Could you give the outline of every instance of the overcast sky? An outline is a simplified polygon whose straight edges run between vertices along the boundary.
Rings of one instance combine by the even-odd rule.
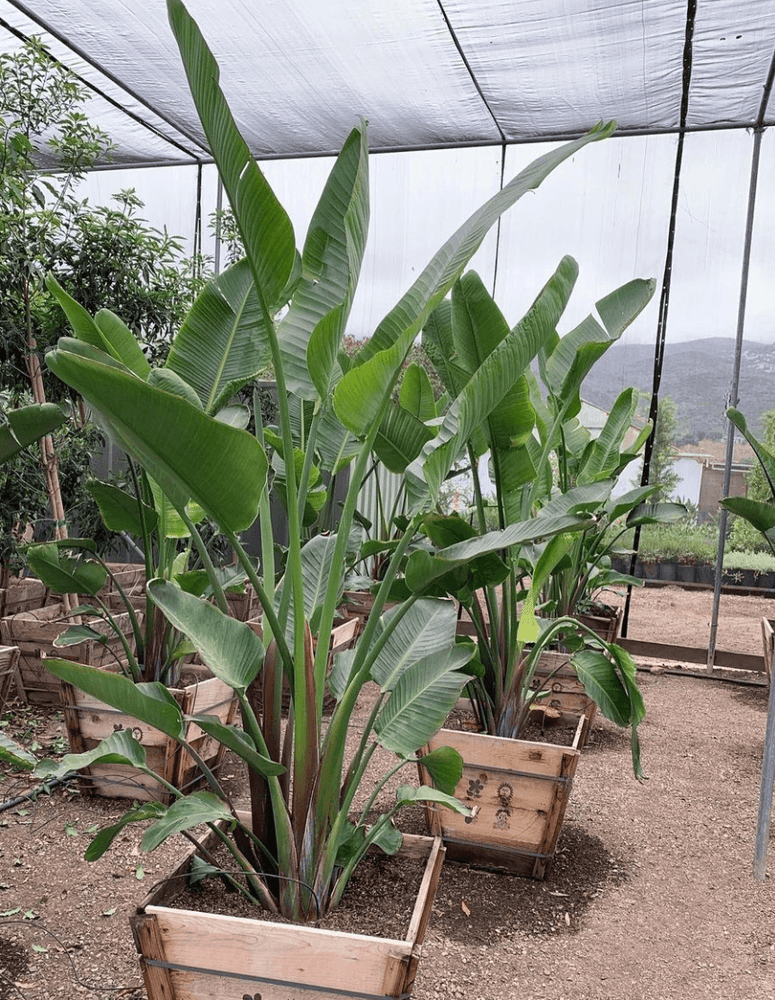
[[[634,277],[654,277],[662,283],[676,139],[668,137],[611,139],[587,147],[556,170],[537,191],[526,196],[504,216],[501,232],[496,299],[511,324],[520,318],[563,254],[571,253],[580,265],[580,277],[565,318],[569,327],[589,312],[598,298]],[[366,336],[403,293],[434,252],[464,219],[499,187],[500,149],[476,149],[376,155],[371,158],[371,224],[367,253],[349,327],[354,336]],[[752,139],[742,130],[691,135],[686,138],[668,329],[668,342],[704,337],[735,337]],[[91,201],[105,201],[117,189],[133,185],[146,203],[146,216],[152,223],[189,238],[193,230],[196,173],[188,167],[107,172],[93,175],[85,186]],[[775,137],[764,134],[746,323],[747,341],[775,342],[775,299],[771,292],[775,263]],[[271,162],[263,168],[293,220],[299,246],[332,161]],[[632,342],[654,342],[659,293],[624,338]],[[511,146],[507,150],[506,180],[549,146]],[[491,288],[495,255],[494,231],[471,262]],[[205,215],[215,206],[215,169],[207,168],[204,186]]]

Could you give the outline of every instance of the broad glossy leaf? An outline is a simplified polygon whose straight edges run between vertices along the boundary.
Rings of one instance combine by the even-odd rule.
[[[399,402],[401,407],[408,411],[419,420],[424,423],[435,418],[437,414],[434,396],[434,391],[427,373],[421,365],[412,362],[404,371],[399,393]]]
[[[269,358],[268,337],[248,261],[243,259],[212,279],[197,296],[170,348],[166,364],[195,389],[205,411],[211,415],[219,411],[238,390],[257,377],[267,365]]]
[[[435,653],[443,654],[455,641],[457,616],[454,603],[448,600],[420,599],[409,609],[395,628],[371,668],[371,676],[384,692],[394,688],[405,669],[413,663]],[[378,637],[400,609],[394,608],[387,611],[380,619]]]
[[[593,524],[590,520],[580,515],[551,513],[547,516],[542,513],[537,517],[512,525],[502,530],[489,533],[448,547],[433,554],[421,549],[417,550],[410,555],[407,563],[406,576],[407,585],[415,593],[420,593],[433,581],[449,572],[456,567],[464,565],[477,556],[546,538],[565,531],[580,530]]]
[[[462,275],[452,288],[452,330],[457,359],[469,374],[473,375],[509,333],[509,325],[492,297],[475,271],[469,271]]]
[[[45,779],[60,778],[71,772],[78,771],[83,768],[98,764],[120,764],[142,769],[146,768],[146,751],[128,729],[122,729],[112,733],[91,750],[76,754],[70,753],[63,756],[59,761],[45,760],[39,762],[35,770],[36,775]]]
[[[65,422],[66,417],[59,407],[51,403],[27,405],[4,413],[7,423],[0,423],[0,466],[26,447],[52,431]]]
[[[456,645],[440,653],[434,653],[421,659],[404,670],[375,723],[375,733],[379,743],[386,748],[400,755],[412,754],[436,733],[455,704],[468,677],[461,669],[473,655],[473,647]]]
[[[453,795],[456,787],[462,776],[463,764],[462,758],[458,751],[450,747],[442,746],[422,756],[422,765],[427,770],[433,781],[436,788],[449,795]]]
[[[753,449],[760,463],[770,490],[771,497],[775,502],[775,458],[768,448],[753,435],[748,427],[744,415],[738,410],[730,407],[727,411],[727,416],[731,423],[741,432]]]
[[[57,300],[79,340],[108,354],[143,380],[147,380],[150,370],[150,366],[131,331],[118,317],[106,310],[101,311],[95,319],[61,287],[53,275],[49,275],[46,281],[47,287]]]
[[[766,534],[775,527],[775,505],[766,501],[758,501],[743,497],[730,497],[719,500],[722,506],[732,513],[743,518],[762,534]]]
[[[368,155],[365,122],[350,132],[335,163],[309,225],[302,257],[303,263],[302,277],[296,289],[288,312],[279,325],[278,332],[288,387],[291,391],[310,399],[316,396],[327,399],[338,369],[337,355],[359,277],[368,228],[369,212]]]
[[[339,419],[356,435],[364,435],[373,423],[409,349],[433,310],[450,289],[480,245],[489,230],[502,214],[524,194],[534,189],[562,162],[590,142],[605,138],[613,132],[614,122],[598,125],[584,136],[538,158],[476,211],[438,251],[407,292],[382,322],[356,358],[354,367],[343,377],[336,390],[334,404]]]
[[[204,823],[212,823],[222,820],[234,823],[234,817],[224,802],[211,792],[200,791],[191,793],[175,801],[170,805],[165,814],[146,830],[140,842],[140,849],[149,852],[159,846],[171,836]]]
[[[674,523],[686,516],[687,510],[683,504],[665,501],[651,504],[647,503],[642,504],[632,510],[626,519],[626,523],[629,527],[650,524],[663,524]]]
[[[374,446],[374,452],[386,468],[393,473],[402,474],[409,464],[419,456],[424,445],[435,436],[436,431],[427,426],[418,418],[398,404],[391,404],[381,424]]]
[[[396,792],[397,802],[402,806],[424,803],[431,803],[444,806],[461,815],[469,815],[471,810],[468,806],[454,798],[451,794],[446,794],[441,790],[425,786],[420,787],[404,785],[399,787]]]
[[[410,495],[415,505],[422,502],[427,490],[435,496],[454,462],[478,427],[483,424],[523,374],[547,337],[553,333],[570,296],[578,271],[575,260],[565,257],[522,320],[484,360],[447,411],[437,436],[424,447],[422,455],[406,470]]]
[[[452,327],[452,304],[450,299],[442,299],[427,319],[422,332],[422,346],[431,360],[450,398],[456,398],[470,377],[470,373],[463,367],[456,353]]]
[[[606,513],[609,521],[613,521],[626,514],[627,514],[654,494],[659,488],[658,484],[649,486],[637,487],[618,497],[612,498],[606,506]]]
[[[403,844],[403,834],[390,822],[381,825],[372,842],[384,852],[389,855],[394,855],[400,850]]]
[[[214,420],[176,396],[150,386],[129,373],[122,372],[109,364],[81,357],[60,348],[46,355],[49,366],[65,382],[75,388],[106,418],[126,449],[158,483],[177,508],[181,509],[193,497],[224,530],[244,530],[254,522],[267,470],[266,456],[255,437]]]
[[[252,770],[264,776],[275,776],[285,773],[286,768],[263,755],[258,752],[253,742],[245,732],[234,726],[228,726],[222,723],[217,716],[205,715],[186,716],[187,721],[193,723],[245,761]]]
[[[551,538],[544,548],[532,571],[530,588],[522,606],[517,631],[517,642],[521,644],[528,642],[536,642],[539,637],[540,631],[535,615],[536,602],[547,579],[570,548],[574,540],[572,535],[559,534]]]
[[[95,641],[108,642],[108,637],[86,624],[78,624],[72,626],[64,632],[57,636],[53,643],[54,647],[65,647],[78,644],[85,641]]]
[[[148,384],[183,399],[199,410],[203,410],[202,404],[194,388],[175,372],[167,368],[153,368],[149,376]]]
[[[45,667],[51,673],[121,712],[153,727],[176,740],[185,738],[185,729],[182,713],[163,685],[156,683],[137,685],[123,675],[65,660],[46,658]]]
[[[103,828],[91,841],[84,855],[84,859],[91,862],[97,860],[105,854],[117,837],[130,823],[141,822],[158,817],[166,812],[166,808],[161,803],[150,801],[132,807],[123,815],[117,823]]]
[[[119,532],[123,531],[139,536],[143,535],[143,527],[141,519],[141,511],[144,518],[146,531],[153,531],[157,522],[157,514],[155,510],[132,495],[110,484],[91,479],[87,484],[88,491],[97,504],[104,524],[110,531]]]
[[[46,586],[57,593],[63,594],[80,593],[95,596],[104,586],[107,579],[107,571],[98,563],[74,558],[64,553],[59,546],[52,544],[42,544],[30,547],[27,554],[29,565]]]
[[[296,251],[292,225],[288,216],[250,154],[248,147],[238,130],[219,85],[219,68],[200,31],[180,0],[167,0],[169,19],[180,50],[194,102],[238,225],[245,250],[253,269],[258,296],[271,316],[280,307],[296,262]]]
[[[0,762],[25,770],[32,770],[38,762],[36,757],[24,747],[9,738],[0,729]]]
[[[617,474],[621,466],[621,449],[624,438],[632,423],[638,400],[638,391],[634,389],[626,389],[620,394],[611,410],[604,426],[593,443],[588,458],[578,476],[578,482],[587,482],[600,478],[607,478]]]
[[[167,581],[158,579],[149,581],[147,588],[154,601],[170,622],[190,639],[213,674],[235,690],[243,693],[260,670],[264,655],[264,648],[260,639],[248,625],[224,614],[215,606],[181,590],[178,586]]]

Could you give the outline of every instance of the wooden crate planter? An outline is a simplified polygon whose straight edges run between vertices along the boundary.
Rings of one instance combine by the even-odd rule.
[[[144,591],[146,582],[145,567],[142,563],[107,563],[113,575],[108,578],[105,590],[118,593],[116,586],[117,582],[127,594]]]
[[[583,717],[578,723],[572,747],[521,740],[514,740],[464,731],[441,730],[427,745],[428,752],[444,745],[456,748],[463,758],[464,770],[454,796],[468,806],[479,808],[474,818],[457,815],[448,810],[426,806],[426,817],[431,834],[443,836],[449,859],[488,867],[492,866],[537,879],[545,878],[551,866],[565,814],[580,753],[579,746],[585,722]],[[430,778],[420,764],[421,781],[430,784]]]
[[[587,743],[597,708],[596,703],[589,697],[571,664],[568,654],[556,652],[545,652],[541,656],[535,671],[531,686],[533,690],[547,689],[550,693],[538,703],[558,711],[560,720],[567,723],[577,723],[581,718],[585,724],[578,746],[582,749]]]
[[[622,609],[618,607],[610,609],[613,614],[580,614],[576,616],[583,624],[590,628],[604,640],[611,643],[615,642],[619,631],[622,614]]]
[[[177,788],[184,789],[191,787],[201,781],[201,773],[193,759],[177,742],[155,729],[117,711],[63,681],[61,685],[64,707],[64,715],[71,752],[77,753],[90,749],[117,729],[130,729],[145,748],[149,766]],[[228,725],[234,723],[238,705],[235,692],[222,681],[212,676],[207,668],[201,665],[187,665],[181,673],[181,686],[168,689],[185,714],[210,714]],[[168,802],[171,796],[157,782],[133,768],[121,765],[98,765],[81,772],[84,790],[89,793],[112,797]],[[188,724],[187,739],[210,768],[217,769],[225,751],[224,747],[193,724]]]
[[[33,611],[23,612],[0,620],[0,637],[4,644],[19,646],[20,698],[33,704],[61,705],[60,681],[45,669],[45,657],[51,656],[99,667],[108,667],[126,662],[126,657],[120,641],[104,621],[84,618],[110,637],[107,643],[88,641],[68,646],[54,647],[54,640],[74,623],[64,616],[63,604],[55,604]],[[133,648],[134,638],[128,613],[115,615],[115,620]]]
[[[775,658],[775,621],[767,618],[763,618],[761,624],[762,632],[764,661],[768,682],[772,680],[773,659]]]
[[[56,603],[58,598],[51,595],[50,591],[41,581],[34,577],[24,578],[12,577],[4,588],[0,588],[0,618],[17,614],[21,612],[30,611],[41,608],[48,603]]]
[[[424,859],[427,863],[405,939],[388,939],[313,927],[170,908],[169,904],[185,887],[184,876],[196,851],[191,850],[171,878],[146,898],[131,921],[148,1000],[310,1000],[351,1000],[364,997],[407,998],[411,992],[444,858],[442,840],[406,835],[399,856]],[[216,836],[211,832],[202,843],[207,847],[214,845]]]
[[[11,700],[19,685],[19,677],[18,668],[19,652],[18,647],[12,647],[0,646],[0,714],[4,711],[6,705]]]

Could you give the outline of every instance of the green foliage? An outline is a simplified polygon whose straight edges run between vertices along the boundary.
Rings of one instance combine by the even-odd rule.
[[[770,552],[768,547],[760,532],[748,521],[741,517],[734,517],[732,521],[732,525],[729,537],[729,544],[733,549],[747,553]],[[770,497],[770,491],[766,477],[760,464],[756,464],[745,474],[746,490],[746,498],[755,501],[766,502]],[[764,446],[771,450],[775,450],[775,408],[761,413],[760,420],[762,429],[761,440]]]

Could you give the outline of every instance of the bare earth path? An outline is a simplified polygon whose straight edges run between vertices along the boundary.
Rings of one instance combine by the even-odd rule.
[[[740,1000],[775,1000],[775,879],[758,882],[751,876],[767,701],[766,689],[657,673],[640,673],[648,716],[641,730],[647,781],[639,785],[630,774],[628,739],[605,720],[598,722],[580,762],[555,868],[544,884],[449,864],[444,869],[414,994],[415,1000]],[[81,860],[89,827],[116,819],[121,810],[113,800],[92,800],[58,793],[0,815],[0,859],[0,1000],[106,1000],[110,997],[138,1000],[143,997],[127,922],[135,904],[170,867],[180,847],[168,846],[148,857],[137,852],[138,831],[128,831],[112,854],[92,866]],[[630,636],[703,645],[710,605],[697,594],[671,589],[637,592]],[[718,646],[757,654],[761,649],[759,619],[770,612],[770,600],[733,598]],[[25,781],[0,773],[0,802],[19,794]],[[55,737],[62,722],[50,716],[36,724],[37,739],[43,743]],[[377,919],[381,903],[375,895],[363,920]],[[775,870],[775,845],[768,863]]]

